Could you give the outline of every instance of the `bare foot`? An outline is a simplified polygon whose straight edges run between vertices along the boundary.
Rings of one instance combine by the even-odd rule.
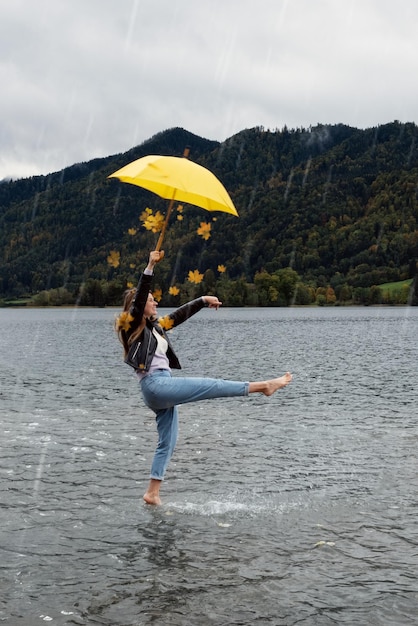
[[[150,494],[146,492],[143,497],[143,499],[147,504],[156,505],[161,505],[161,500],[159,496],[154,494]]]
[[[292,377],[291,373],[287,372],[283,376],[267,381],[266,382],[266,388],[262,392],[265,396],[270,396],[278,390],[288,385],[292,381]]]
[[[159,496],[160,489],[161,485],[161,480],[153,479],[151,478],[147,489],[143,497],[144,501],[148,504],[155,505],[161,505],[161,500]]]

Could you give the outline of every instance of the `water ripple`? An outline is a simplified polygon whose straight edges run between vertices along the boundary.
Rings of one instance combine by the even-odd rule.
[[[252,379],[291,369],[294,373],[293,384],[272,398],[230,399],[180,407],[180,440],[164,486],[164,505],[154,510],[141,500],[156,439],[154,417],[141,401],[136,382],[120,361],[120,351],[111,331],[114,311],[98,310],[0,311],[0,413],[2,429],[0,472],[0,621],[18,626],[38,623],[122,626],[147,625],[301,625],[370,624],[377,626],[417,624],[418,533],[416,529],[418,481],[416,470],[418,375],[417,309],[247,310],[204,311],[173,336],[187,374]],[[19,344],[28,358],[21,363]]]

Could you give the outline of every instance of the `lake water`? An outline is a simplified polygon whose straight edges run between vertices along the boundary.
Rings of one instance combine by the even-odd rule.
[[[247,380],[263,379],[290,370],[295,377],[291,385],[270,398],[254,395],[248,398],[214,400],[180,407],[180,438],[162,490],[163,506],[155,508],[142,503],[156,438],[153,414],[144,406],[133,371],[121,361],[121,350],[112,330],[115,309],[0,309],[0,417],[1,421],[0,562],[0,623],[30,626],[38,624],[131,626],[152,624],[176,626],[235,625],[402,625],[418,623],[418,308],[206,309],[171,334],[186,375],[205,375]]]

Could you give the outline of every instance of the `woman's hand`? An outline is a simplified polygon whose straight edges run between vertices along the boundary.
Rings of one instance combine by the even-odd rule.
[[[151,270],[154,268],[155,264],[159,262],[163,259],[164,255],[164,251],[157,251],[155,250],[150,252],[148,264],[147,269]]]
[[[214,308],[217,310],[222,304],[222,302],[218,300],[217,296],[213,296],[205,295],[206,296],[202,296],[204,301],[208,304],[209,308]]]

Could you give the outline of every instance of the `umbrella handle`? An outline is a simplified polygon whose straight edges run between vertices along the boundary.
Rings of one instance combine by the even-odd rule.
[[[174,203],[174,199],[171,199],[167,212],[166,216],[155,250],[160,251],[164,238],[169,219]],[[190,147],[186,146],[183,153],[183,158],[188,158],[190,151]],[[160,257],[160,261],[163,257],[165,253],[163,251]]]
[[[161,231],[159,237],[158,241],[155,248],[156,251],[160,251],[164,238],[169,219],[173,206],[174,202],[173,198],[170,202],[167,212],[165,220]]]

